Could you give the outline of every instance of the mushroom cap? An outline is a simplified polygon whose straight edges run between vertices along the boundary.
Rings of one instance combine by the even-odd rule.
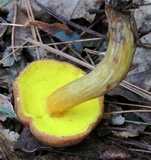
[[[48,114],[47,107],[47,99],[49,95],[57,89],[66,84],[78,78],[82,77],[85,73],[80,69],[68,63],[51,60],[43,60],[39,61],[36,61],[30,64],[26,67],[21,72],[14,82],[13,84],[15,104],[15,110],[17,115],[19,119],[24,125],[29,126],[31,133],[40,141],[53,147],[64,147],[77,144],[87,137],[92,130],[98,123],[102,117],[103,113],[104,104],[104,97],[102,97],[87,101],[73,108],[67,112],[63,116],[57,117],[53,117]]]

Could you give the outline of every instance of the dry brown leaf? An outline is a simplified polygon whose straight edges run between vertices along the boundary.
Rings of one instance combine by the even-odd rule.
[[[86,11],[91,8],[96,9],[98,9],[104,2],[104,0],[71,0],[51,0],[42,0],[44,1],[38,0],[38,2],[39,2],[45,6],[52,9],[53,11],[69,20],[71,19],[75,19],[83,17],[84,18],[89,21],[93,21],[95,15],[91,15]],[[46,13],[42,12],[40,8],[33,3],[32,2],[32,7],[35,12],[35,16],[38,17],[44,18],[45,20]],[[13,4],[13,0],[12,2],[8,2],[10,3],[4,7],[3,6],[3,10],[8,11],[12,8]],[[18,2],[22,9],[26,10],[25,0],[21,0]],[[2,1],[4,0],[0,0],[0,3],[4,2]]]
[[[30,37],[32,37],[31,29],[30,26],[25,26],[27,27],[15,27],[14,30],[14,37],[12,37],[12,38],[14,42],[14,46],[19,46],[23,44],[26,40],[24,40]],[[7,21],[8,20],[12,23],[25,25],[24,24],[28,21],[28,17],[26,13],[19,7],[17,7],[16,11],[14,7],[13,12],[17,11],[16,12],[17,12],[15,16],[15,13],[13,15],[10,11],[8,17]]]
[[[125,80],[142,88],[148,91],[150,91],[151,87],[151,56],[151,49],[137,48],[133,61],[133,63],[130,71],[127,76]],[[141,38],[141,41],[144,43],[150,43],[151,37],[151,33]]]
[[[128,150],[125,150],[120,147],[119,147],[115,145],[104,145],[103,147],[104,151],[103,152],[101,151],[99,152],[100,156],[99,159],[122,159],[120,160],[124,159],[128,159],[132,157],[131,156],[128,152]]]
[[[137,47],[133,61],[133,63],[129,72],[125,79],[126,81],[146,90],[149,91],[151,90],[151,54],[151,49],[146,49]],[[109,94],[110,95],[119,95],[123,96],[132,101],[140,102],[144,102],[144,100],[139,96],[121,87],[116,87],[116,88],[112,90]],[[151,33],[142,37],[141,40],[144,43],[151,43]]]
[[[140,134],[136,131],[134,132],[122,131],[114,131],[114,135],[113,133],[114,136],[123,138],[134,137],[138,136]]]
[[[151,122],[151,113],[145,113],[147,112],[143,113],[138,113],[140,112],[134,114],[136,114],[136,115],[142,119],[143,119],[144,122],[149,123]]]
[[[3,89],[8,89],[11,84],[9,78],[9,70],[5,68],[6,69],[0,69],[0,87],[5,88]]]
[[[30,26],[26,26],[28,27],[16,27],[13,29],[12,30],[11,37],[12,35],[11,40],[12,41],[8,43],[11,43],[12,47],[18,46],[16,47],[18,47],[24,43],[25,43],[27,37],[28,38],[32,36]],[[21,57],[22,48],[18,49],[13,55],[13,57],[11,53],[12,53],[12,49],[8,47],[4,50],[3,54],[2,59],[5,59],[1,62],[4,67],[8,67],[13,66],[15,60],[17,61],[21,60],[22,56]],[[7,20],[12,23],[23,24],[25,24],[28,19],[27,15],[23,12],[23,10],[19,8],[16,15],[14,14],[15,10],[15,8],[13,11],[13,9],[9,12]],[[6,57],[8,58],[5,58]]]
[[[70,20],[71,19],[75,19],[83,17],[84,18],[89,21],[92,21],[94,19],[94,15],[89,15],[89,13],[87,13],[87,10],[91,8],[99,8],[103,1],[99,0],[82,0],[84,1],[78,0],[72,0],[74,1],[68,0],[61,0],[55,1],[57,0],[52,0],[50,5],[52,10],[60,15],[61,15]],[[41,1],[40,1],[38,2],[43,2]]]
[[[7,159],[8,160],[12,159],[10,160],[19,160],[19,159],[14,151],[14,145],[18,137],[18,133],[16,133],[12,131],[11,131],[8,129],[4,129],[0,123],[0,156],[3,160]]]
[[[38,148],[42,146],[44,147],[44,145],[35,138],[31,133],[28,127],[24,127],[24,128],[19,137],[17,141],[17,142],[14,147],[16,148],[14,149],[20,149],[26,152],[31,152],[29,153],[34,152]]]
[[[137,27],[139,28],[143,26],[145,24],[143,23],[148,23],[145,19],[147,18],[145,17],[150,17],[151,13],[151,8],[150,10],[151,6],[150,5],[146,6],[148,5],[144,6],[142,6],[135,10],[135,18],[137,23]],[[144,3],[145,4],[151,3],[151,0],[145,0]]]

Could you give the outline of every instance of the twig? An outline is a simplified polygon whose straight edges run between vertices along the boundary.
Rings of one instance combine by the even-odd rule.
[[[145,112],[149,113],[147,112],[151,112],[151,110],[127,110],[123,111],[119,111],[107,112],[104,114],[106,115],[119,114],[130,113],[135,112],[133,113],[139,112],[144,113]]]
[[[10,53],[2,59],[1,58],[0,63],[1,65],[3,61],[7,58],[13,54],[13,52]],[[13,51],[16,52],[17,51],[29,41],[26,41],[16,49]]]
[[[26,0],[27,8],[28,18],[33,21],[35,20],[34,17],[34,16],[31,6],[31,1],[30,0]],[[42,41],[39,31],[37,27],[31,26],[31,29],[33,37],[35,40],[39,40],[41,43]],[[40,56],[40,51],[38,47],[36,47],[37,59],[40,59],[39,54]],[[47,56],[46,52],[47,51],[43,50],[45,56]]]
[[[123,103],[110,101],[105,101],[105,103],[109,103],[114,104],[127,106],[134,107],[146,108],[151,109],[151,106],[142,105],[134,104],[128,104],[130,103],[126,104],[128,103]]]
[[[122,139],[109,136],[105,137],[107,138],[115,141],[121,142],[125,144],[131,145],[134,146],[148,150],[150,150],[151,152],[151,145],[150,145],[143,143],[133,140],[127,139]]]
[[[137,40],[139,45],[143,48],[147,49],[151,49],[151,44],[145,44],[140,40],[137,30],[137,26],[136,21],[134,17],[134,11],[131,11],[131,17],[130,15],[131,21],[130,20],[131,24],[131,28],[135,36],[136,40]]]
[[[88,63],[81,55],[81,54],[76,51],[69,45],[68,46],[68,47],[72,52],[76,54],[77,57],[86,63]]]
[[[97,41],[102,39],[100,38],[89,38],[87,39],[73,40],[71,41],[59,42],[48,44],[49,46],[52,45],[56,45],[65,44],[78,42],[82,42],[93,41]]]
[[[15,1],[14,6],[14,11],[13,22],[15,25],[16,21],[17,13],[18,7],[17,3]],[[13,47],[14,45],[15,41],[14,43],[15,39],[15,26],[13,26],[12,28],[11,41]],[[17,58],[15,54],[14,49],[12,49],[13,55],[16,62],[17,60]]]
[[[85,68],[94,69],[94,67],[93,66],[78,59],[66,54],[63,52],[53,48],[40,42],[34,40],[30,38],[28,38],[28,41],[33,44],[36,45],[40,46],[40,47],[49,51],[50,51],[50,52],[63,57],[68,59],[81,65],[87,67]]]
[[[150,153],[151,155],[151,150],[146,150],[136,149],[128,148],[128,150],[138,152],[146,153]]]
[[[26,25],[21,24],[17,24],[9,23],[0,23],[0,26],[11,26],[22,27],[26,27],[28,25],[24,24]]]
[[[47,43],[49,44],[46,45],[51,46],[58,45],[67,44],[79,42],[84,42],[93,41],[97,41],[101,39],[99,38],[90,38],[86,39],[83,39],[70,41],[60,42]],[[38,46],[35,45],[30,45],[26,46],[21,47],[23,48],[36,47]],[[13,46],[15,47],[10,46],[9,48],[17,48],[20,46]],[[93,51],[98,53],[100,52],[98,51]],[[87,48],[85,51],[88,50]],[[93,53],[92,52],[92,54],[93,54]]]
[[[151,101],[151,93],[141,88],[126,81],[122,81],[120,84],[120,86],[121,86],[137,94],[138,95],[143,97]]]

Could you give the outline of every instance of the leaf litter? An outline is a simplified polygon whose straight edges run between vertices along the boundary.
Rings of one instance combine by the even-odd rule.
[[[13,141],[13,151],[10,153],[5,150],[0,149],[1,156],[5,159],[10,159],[13,157],[25,159],[73,159],[78,160],[87,159],[123,159],[136,158],[151,159],[150,119],[151,119],[150,101],[149,97],[151,86],[150,69],[150,54],[151,50],[142,48],[138,45],[131,69],[124,81],[125,83],[132,84],[142,89],[140,93],[145,93],[148,97],[146,99],[139,94],[133,91],[133,86],[131,90],[123,88],[121,84],[106,95],[105,114],[104,118],[85,141],[76,146],[68,147],[70,148],[55,149],[40,143],[37,139],[33,137],[28,128],[21,125],[17,130],[20,136],[16,138],[15,143]],[[95,46],[88,47],[95,35],[85,32],[84,35],[80,34],[84,31],[71,25],[70,30],[80,36],[80,42],[83,46],[84,37],[91,40],[84,44],[85,49],[92,50],[92,53],[85,53],[83,50],[82,52],[72,46],[69,46],[70,43],[64,44],[60,43],[63,41],[73,41],[73,39],[63,39],[53,36],[54,32],[50,34],[44,27],[40,28],[42,30],[33,29],[31,25],[26,24],[31,21],[42,24],[47,23],[53,29],[53,24],[58,23],[63,24],[54,18],[44,21],[46,19],[29,12],[33,11],[29,9],[34,4],[27,0],[28,1],[23,1],[22,6],[25,2],[28,5],[27,10],[21,8],[19,4],[17,8],[13,7],[12,1],[9,5],[11,9],[7,10],[8,15],[7,22],[9,23],[26,25],[21,27],[8,27],[7,30],[3,30],[2,40],[4,44],[0,51],[1,60],[0,61],[0,99],[1,108],[5,106],[5,110],[1,110],[1,117],[2,127],[10,130],[6,134],[16,130],[15,126],[18,122],[13,120],[13,125],[5,125],[6,121],[10,123],[12,122],[14,113],[13,106],[12,85],[13,81],[22,69],[29,63],[37,59],[52,58],[69,62],[81,67],[83,69],[88,72],[94,68],[97,63],[96,59],[100,59],[100,53],[96,52],[98,54],[93,54],[93,51],[98,51],[98,45],[100,50],[104,47],[101,40],[96,40]],[[64,17],[68,20],[76,19],[77,24],[86,24],[86,28],[92,29],[88,27],[94,23],[93,29],[95,31],[98,25],[99,25],[105,28],[99,34],[104,35],[102,38],[107,46],[107,42],[104,38],[107,31],[107,27],[104,18],[95,24],[95,19],[93,18],[94,22],[90,19],[85,17],[85,13],[77,16],[76,9],[82,6],[85,11],[90,8],[95,8],[91,3],[87,8],[79,1],[75,1],[71,7],[72,9],[72,15],[67,8]],[[150,43],[150,27],[149,23],[147,31],[143,31],[141,22],[137,19],[139,33],[140,33],[142,42],[146,44]],[[59,55],[69,55],[65,57],[51,54],[47,46],[49,43],[55,49],[55,53],[62,53]],[[0,133],[0,140],[2,144],[5,141],[11,142],[7,135],[4,140],[3,137]],[[53,7],[53,11],[60,15],[60,11],[62,14],[62,9]],[[41,42],[29,43],[28,38],[34,38],[36,40]],[[145,17],[144,14],[140,19],[146,21],[146,17],[148,13],[147,12]],[[57,0],[57,5],[62,4],[67,5],[67,2],[61,3]],[[36,17],[38,17],[38,22],[33,19],[32,14]],[[47,6],[47,2],[43,2],[43,6]],[[65,30],[59,30],[65,34],[66,34]],[[102,1],[97,6],[101,7]],[[94,4],[99,1],[94,1],[91,2]],[[72,60],[67,59],[73,56]],[[92,61],[93,66],[88,62]],[[74,53],[78,52],[78,59],[76,54]],[[16,153],[20,151],[21,155]],[[37,48],[39,53],[37,56]],[[136,12],[139,13],[139,8]],[[39,45],[42,49],[39,49]]]

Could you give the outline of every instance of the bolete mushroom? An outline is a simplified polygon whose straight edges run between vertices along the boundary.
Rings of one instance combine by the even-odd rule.
[[[15,107],[16,112],[21,122],[29,127],[32,133],[41,141],[54,147],[63,147],[79,143],[81,141],[85,138],[99,121],[103,114],[103,97],[98,98],[81,104],[72,109],[65,114],[58,117],[50,116],[47,107],[47,99],[49,95],[59,88],[68,83],[84,75],[84,72],[80,69],[70,64],[52,60],[42,60],[40,61],[36,61],[27,66],[20,74],[14,83]]]
[[[36,61],[30,64],[23,70],[15,81],[13,86],[14,88],[15,108],[17,115],[21,122],[29,127],[34,136],[38,138],[41,141],[53,147],[63,147],[77,144],[85,138],[99,122],[103,114],[103,95],[121,82],[126,75],[130,67],[135,50],[135,43],[133,33],[131,30],[129,13],[119,11],[106,6],[106,13],[109,25],[109,43],[105,57],[97,66],[93,71],[88,74],[84,75],[84,72],[80,69],[70,64],[51,60]]]

